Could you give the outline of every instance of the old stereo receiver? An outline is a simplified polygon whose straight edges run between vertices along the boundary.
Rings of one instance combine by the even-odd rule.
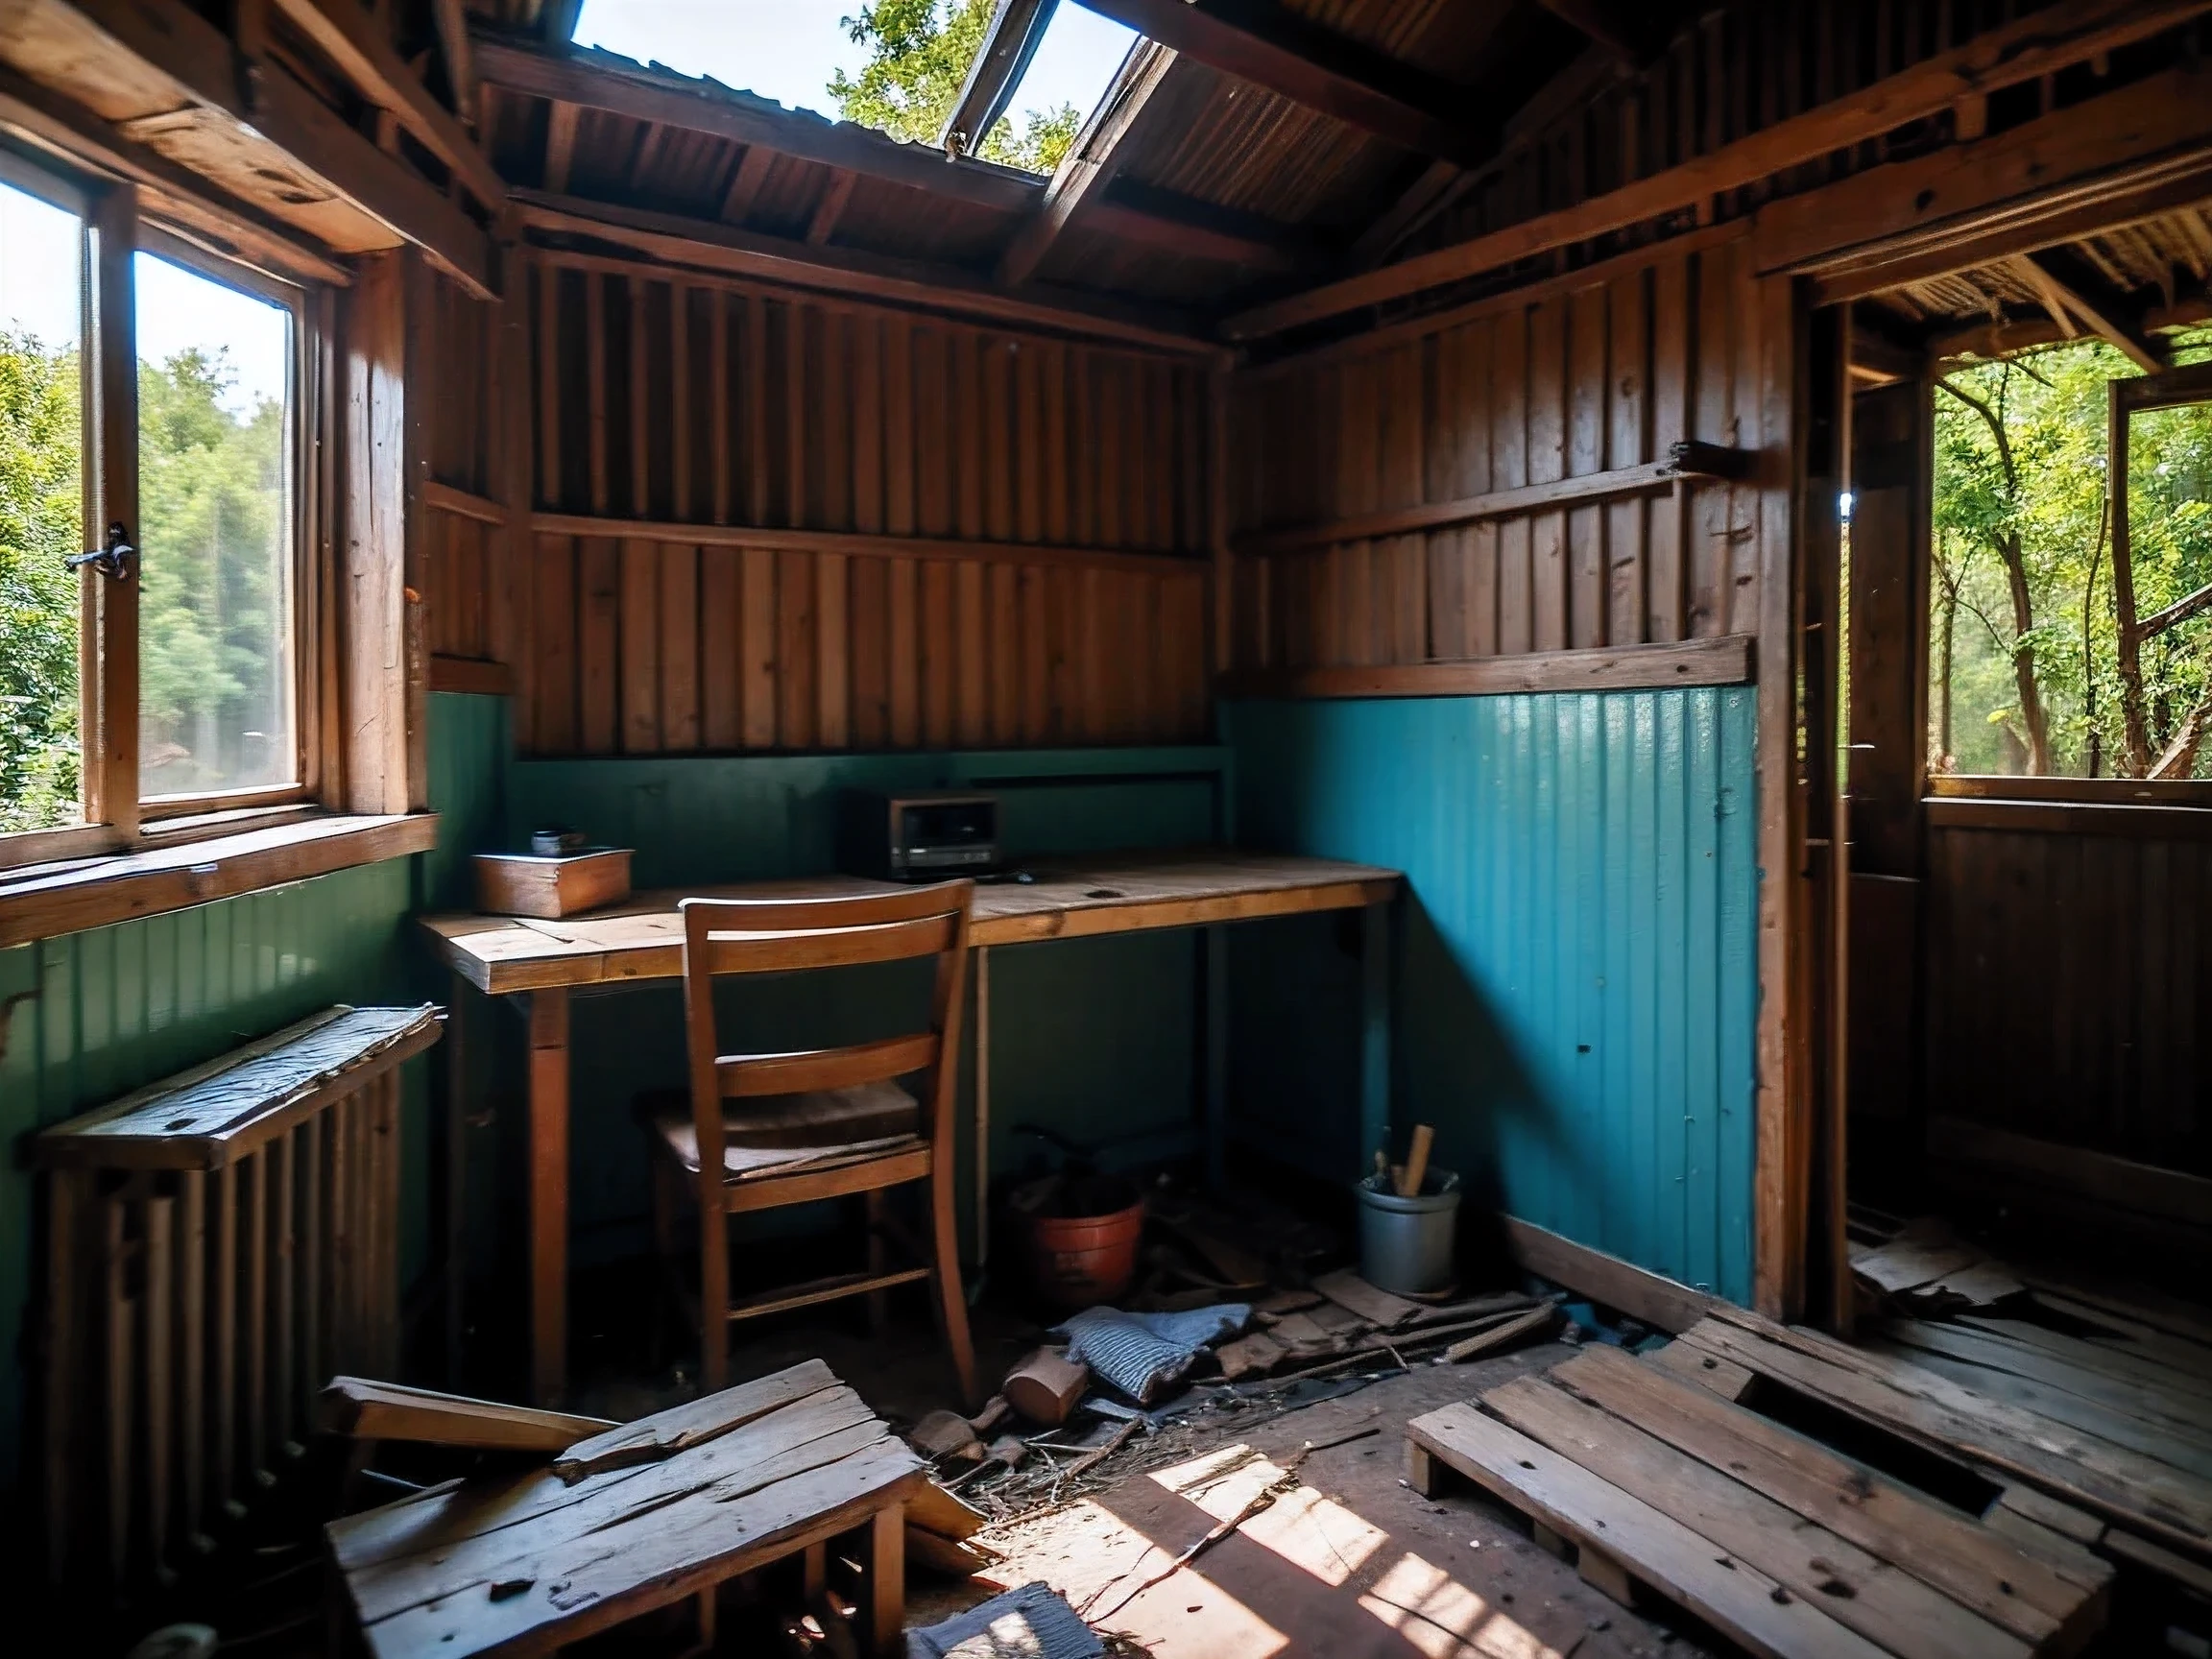
[[[940,792],[895,795],[848,789],[841,803],[839,864],[847,874],[918,882],[991,874],[999,866],[998,799],[989,794]]]

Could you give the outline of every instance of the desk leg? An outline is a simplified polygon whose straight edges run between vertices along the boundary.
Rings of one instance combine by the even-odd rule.
[[[988,1248],[990,1158],[990,1060],[991,1033],[989,974],[991,950],[986,947],[974,950],[974,973],[975,1048],[973,1125],[974,1146],[974,1262],[979,1275],[986,1263]]]
[[[565,1308],[569,1102],[569,992],[564,987],[531,992],[529,1009],[529,1204],[531,1295],[532,1398],[542,1407],[555,1404],[565,1386]]]
[[[1360,1081],[1361,1142],[1355,1177],[1367,1173],[1377,1148],[1388,1150],[1391,1126],[1392,1022],[1392,989],[1396,910],[1393,902],[1385,902],[1367,905],[1362,912],[1362,1029]]]
[[[469,1009],[473,987],[456,973],[449,1003],[445,1033],[447,1072],[443,1196],[444,1269],[444,1356],[447,1387],[461,1388],[465,1301],[467,1212],[466,1188]]]
[[[1202,1073],[1206,1173],[1209,1187],[1218,1191],[1225,1183],[1228,1098],[1227,926],[1214,924],[1201,930],[1198,946],[1202,972],[1201,995],[1203,1024]]]

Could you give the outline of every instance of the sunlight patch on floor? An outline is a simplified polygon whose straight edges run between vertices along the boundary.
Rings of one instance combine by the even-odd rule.
[[[1392,1564],[1359,1600],[1359,1605],[1396,1631],[1428,1659],[1455,1659],[1471,1652],[1491,1659],[1562,1659],[1560,1652],[1438,1568],[1410,1553]]]

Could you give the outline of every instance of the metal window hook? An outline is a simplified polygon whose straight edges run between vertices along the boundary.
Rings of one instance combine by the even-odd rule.
[[[132,575],[138,551],[129,542],[127,527],[119,521],[109,524],[105,545],[81,554],[67,557],[64,562],[67,567],[74,570],[89,565],[116,581],[128,581]]]

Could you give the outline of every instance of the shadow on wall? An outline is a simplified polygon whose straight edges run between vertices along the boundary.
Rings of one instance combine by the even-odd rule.
[[[1756,996],[1752,694],[1746,686],[1662,691],[1469,698],[1242,702],[1228,706],[1239,838],[1252,846],[1388,865],[1408,877],[1400,962],[1392,1117],[1401,1139],[1415,1121],[1436,1126],[1438,1158],[1514,1215],[1740,1302],[1750,1293],[1753,1013]],[[1352,1145],[1358,1036],[1320,1016],[1323,1001],[1358,996],[1357,942],[1311,927],[1237,970],[1239,993],[1296,1012],[1275,1021],[1245,1005],[1236,1057],[1243,1119],[1288,1162],[1341,1182],[1359,1173],[1373,1151]]]

